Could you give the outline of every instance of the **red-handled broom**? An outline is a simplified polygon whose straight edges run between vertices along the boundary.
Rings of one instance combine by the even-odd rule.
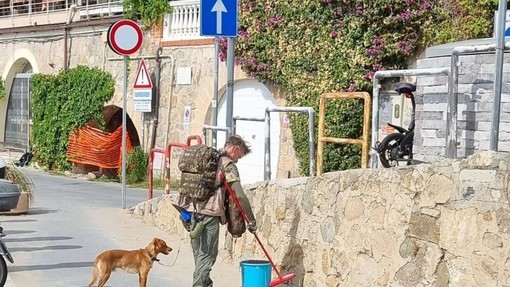
[[[283,283],[289,281],[297,275],[293,273],[282,276],[276,267],[255,231],[253,234],[271,265],[278,277],[270,282],[269,287],[273,287]],[[237,198],[235,194],[232,190],[229,184],[224,179],[223,173],[221,176],[226,188],[233,200],[247,224],[251,224],[250,223]]]

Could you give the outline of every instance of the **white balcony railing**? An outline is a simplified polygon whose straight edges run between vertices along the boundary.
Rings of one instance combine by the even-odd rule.
[[[69,21],[73,21],[74,12],[79,13],[81,19],[102,18],[117,16],[123,14],[122,0],[0,0],[0,28],[17,27],[63,23]]]
[[[123,5],[122,0],[77,0],[79,7],[80,14],[80,18],[84,18],[88,19],[93,18],[100,18],[119,15],[123,15]]]
[[[200,36],[199,6],[199,0],[179,0],[177,1],[170,1],[170,3],[173,8],[172,14],[165,15],[164,23],[163,36],[163,41],[189,40],[196,39],[206,39],[211,37],[206,37]]]
[[[0,0],[0,29],[4,27],[15,27],[63,23],[69,20],[70,11],[73,4],[76,4],[76,11],[80,19],[103,18],[117,16],[123,14],[123,0]],[[164,18],[163,37],[162,41],[172,41],[205,39],[211,39],[211,37],[206,37],[200,36],[200,23],[199,14],[200,0],[178,0],[169,2],[173,9],[172,14],[166,14]]]
[[[72,0],[0,0],[0,18],[14,17],[21,16],[29,16],[33,15],[49,13],[57,11],[64,11],[70,7],[73,3]]]

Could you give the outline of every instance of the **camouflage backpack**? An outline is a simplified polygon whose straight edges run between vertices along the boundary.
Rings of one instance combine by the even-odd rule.
[[[220,154],[216,149],[203,145],[193,145],[188,148],[180,159],[178,165],[178,166],[182,173],[181,176],[181,183],[180,194],[191,198],[195,201],[206,201],[213,195],[218,186],[216,183],[218,164],[219,165]]]

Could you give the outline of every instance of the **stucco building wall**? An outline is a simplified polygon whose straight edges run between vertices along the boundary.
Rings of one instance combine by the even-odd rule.
[[[133,121],[146,150],[154,137],[154,147],[165,148],[170,142],[185,143],[189,135],[202,135],[202,125],[211,124],[214,77],[214,48],[211,41],[204,44],[172,45],[161,43],[159,38],[153,38],[150,33],[145,33],[144,43],[139,52],[130,56],[128,65],[127,94],[127,112]],[[56,74],[64,69],[64,60],[65,38],[62,30],[8,35],[0,33],[0,49],[6,53],[0,53],[0,70],[9,94],[14,75],[20,72],[27,63],[32,66],[33,73]],[[84,65],[101,69],[112,74],[116,82],[114,98],[108,104],[114,104],[122,108],[124,71],[123,57],[116,54],[109,48],[105,38],[109,25],[70,28],[67,39],[68,56],[67,61],[68,68]],[[160,59],[160,96],[156,119],[156,113],[146,113],[144,118],[141,112],[135,112],[132,94],[138,66],[141,58],[144,58],[154,86],[158,85],[155,77],[157,65],[156,58],[157,53]],[[277,172],[281,178],[289,173],[296,177],[298,162],[293,153],[291,136],[287,130],[283,137],[281,148],[283,158]],[[226,92],[226,84],[227,70],[225,62],[220,62],[218,74],[219,98]],[[177,84],[177,78],[180,68],[191,68],[191,84]],[[277,88],[267,85],[279,105],[285,105],[282,92]],[[237,65],[234,72],[234,81],[252,80]],[[191,107],[191,116],[189,124],[184,123],[184,109],[187,105]],[[5,115],[7,110],[8,97],[0,102],[0,115]],[[0,143],[4,141],[5,122],[3,118],[0,122]],[[171,159],[177,159],[181,151],[176,148]],[[172,171],[176,173],[175,163],[172,163]]]

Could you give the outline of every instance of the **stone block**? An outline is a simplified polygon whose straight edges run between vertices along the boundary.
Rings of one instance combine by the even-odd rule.
[[[482,235],[480,233],[484,228],[477,223],[478,211],[474,208],[469,208],[458,210],[443,208],[441,211],[441,217],[439,220],[440,227],[439,240],[439,246],[444,249],[454,256],[469,258],[475,250],[478,250]]]
[[[490,249],[499,249],[503,247],[503,241],[500,235],[490,232],[485,232],[483,236],[483,242],[484,246]]]
[[[428,77],[418,77],[417,84],[418,87],[430,86],[443,85],[447,85],[448,83],[448,77],[446,76],[432,76]]]
[[[473,270],[472,268],[473,276],[475,281],[487,286],[498,286],[498,265],[495,258],[487,254],[478,254],[476,253],[472,255],[473,261],[472,259],[472,264]]]
[[[354,198],[351,198],[346,201],[344,213],[345,213],[345,218],[347,221],[351,221],[356,219],[363,215],[364,211],[364,205],[362,199],[358,197]]]
[[[420,203],[420,207],[428,207],[432,208],[446,203],[451,200],[452,193],[454,192],[455,188],[454,182],[450,177],[440,173],[436,173],[431,175],[427,180],[420,195],[421,198]]]
[[[423,99],[423,103],[446,103],[447,101],[447,94],[439,94],[436,93],[432,94],[423,94],[423,96],[421,98]],[[418,107],[418,104],[417,109],[422,107]]]
[[[435,138],[439,137],[438,135],[439,131],[434,129],[429,129],[425,130],[421,130],[420,133],[421,137],[426,138]]]
[[[421,214],[429,216],[437,219],[438,218],[439,218],[441,214],[440,210],[433,208],[421,208],[420,211]]]
[[[430,216],[417,213],[412,213],[411,218],[409,224],[409,236],[422,240],[435,243],[439,243],[439,223],[438,219]]]
[[[507,235],[510,235],[510,211],[508,210],[500,209],[496,211],[496,216],[497,224],[499,231],[500,232]]]
[[[328,217],[326,218],[321,220],[320,227],[321,234],[321,238],[323,242],[331,243],[335,237],[336,233],[336,230],[334,221],[332,217]]]
[[[469,167],[474,170],[469,170],[463,174],[467,177],[473,173],[477,173],[475,169],[485,169],[489,168],[494,169],[499,166],[499,161],[501,158],[496,151],[485,151],[476,154],[467,158],[467,163]],[[494,177],[496,172],[493,169],[493,172],[489,172],[485,175]]]
[[[427,147],[433,147],[431,146],[439,147],[443,147],[445,144],[445,139],[443,138],[423,138],[422,146]]]
[[[450,67],[450,59],[446,57],[437,57],[435,58],[423,58],[418,60],[417,63],[417,67],[420,68],[429,68],[446,67]]]
[[[423,90],[422,94],[426,95],[433,94],[444,94],[442,95],[448,94],[448,89],[446,85],[443,85],[439,86],[434,86],[424,87]]]
[[[391,254],[398,254],[398,250],[399,246],[395,233],[391,230],[387,230],[379,229],[377,230],[373,230],[370,234],[370,241],[371,245],[372,255],[376,262],[381,262],[381,260]]]
[[[422,128],[427,129],[444,129],[445,127],[445,122],[442,120],[427,120],[427,119],[422,121]]]
[[[373,286],[374,282],[376,281],[378,272],[377,273],[378,268],[377,264],[372,257],[365,254],[359,254],[357,257],[357,262],[354,268],[355,272],[350,272],[349,280],[347,286]]]
[[[446,103],[433,103],[427,104],[427,103],[423,105],[423,111],[426,112],[441,112],[442,115],[444,113],[446,117],[446,113],[447,109]],[[443,117],[440,118],[443,119]]]

